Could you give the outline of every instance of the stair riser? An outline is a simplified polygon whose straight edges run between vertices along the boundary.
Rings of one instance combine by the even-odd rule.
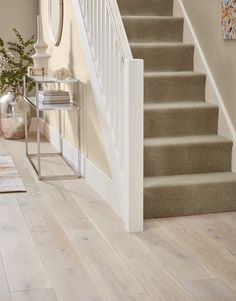
[[[202,143],[180,144],[174,144],[158,146],[145,146],[144,151],[144,176],[147,177],[159,176],[189,174],[217,172],[231,171],[231,158],[232,144],[227,142],[224,143]]]
[[[177,47],[169,46],[164,47],[160,46],[158,47],[148,46],[144,47],[136,46],[131,48],[134,58],[139,58],[144,59],[144,63],[145,71],[193,71],[193,62],[194,46],[175,46]]]
[[[153,15],[164,16],[168,16],[172,15],[173,11],[173,0],[143,0],[117,0],[122,15],[147,15],[151,16]]]
[[[214,183],[187,185],[170,186],[168,185],[160,187],[145,188],[144,193],[144,218],[157,218],[178,216],[204,214],[231,211],[236,211],[236,187],[235,182],[230,182],[228,183]]]
[[[145,19],[132,19],[124,18],[124,24],[129,42],[141,42],[139,43],[148,42],[182,42],[183,38],[183,19],[179,18],[165,19],[161,20]]]
[[[144,82],[145,91],[144,92],[145,102],[169,102],[174,101],[172,102],[179,101],[205,101],[205,83],[206,77],[203,75],[199,76],[165,76],[161,77],[151,76],[145,77]]]
[[[145,110],[144,115],[144,132],[145,138],[160,137],[188,136],[195,135],[206,135],[217,134],[218,120],[218,109],[216,106],[211,108],[202,108],[188,109],[150,110]]]

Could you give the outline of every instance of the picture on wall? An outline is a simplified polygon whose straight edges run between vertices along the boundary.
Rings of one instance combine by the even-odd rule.
[[[223,38],[226,39],[236,39],[236,0],[221,0],[222,10],[222,28]]]

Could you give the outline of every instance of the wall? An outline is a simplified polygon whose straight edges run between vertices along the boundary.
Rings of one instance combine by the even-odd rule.
[[[22,0],[18,1],[14,0],[0,0],[0,37],[5,41],[15,41],[15,36],[12,30],[14,27],[19,30],[22,35],[26,38],[36,33],[36,16],[38,12],[38,0]]]
[[[236,62],[235,58],[236,48],[236,40],[226,41],[222,40],[221,25],[221,0],[183,0],[183,3],[199,40],[201,46],[214,78],[220,93],[222,97],[226,108],[235,129],[236,129],[236,84],[235,86],[236,78]]]
[[[48,1],[40,0],[40,11],[43,21],[43,28],[45,40],[49,46],[48,52],[51,56],[49,70],[51,71],[63,67],[68,67],[75,77],[81,81],[80,88],[80,94],[84,96],[82,106],[83,104],[83,109],[82,138],[82,148],[84,155],[106,174],[110,176],[110,172],[104,148],[102,141],[102,137],[100,128],[95,104],[93,98],[88,79],[87,72],[80,43],[80,39],[75,18],[73,11],[71,0],[64,1],[64,23],[61,43],[60,43],[59,47],[52,46],[49,36],[48,29]],[[65,138],[74,145],[77,145],[78,133],[76,123],[76,115],[72,112],[66,113],[64,115],[64,126],[63,126]],[[45,120],[53,127],[57,128],[58,115],[52,112],[45,115]]]

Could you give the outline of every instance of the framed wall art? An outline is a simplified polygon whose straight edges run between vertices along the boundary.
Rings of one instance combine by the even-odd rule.
[[[236,0],[221,0],[222,12],[222,22],[221,20],[222,28],[223,38],[227,40],[236,39]]]

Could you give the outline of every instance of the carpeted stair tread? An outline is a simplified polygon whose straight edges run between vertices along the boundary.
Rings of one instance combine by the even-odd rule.
[[[183,22],[183,18],[182,17],[168,16],[150,15],[121,15],[123,21],[130,20],[134,20],[144,22],[146,20],[154,21],[159,20],[165,20],[169,21],[176,20],[182,20]]]
[[[236,174],[229,172],[223,172],[217,173],[194,174],[171,176],[144,178],[144,218],[154,218],[178,216],[189,215],[213,213],[236,210]]]
[[[122,16],[127,35],[130,42],[182,42],[183,38],[183,18],[175,17],[150,16]]]
[[[125,20],[129,19],[132,20],[132,19],[135,20],[139,20],[143,22],[144,21],[148,19],[149,20],[166,20],[170,21],[174,19],[184,20],[183,19],[182,17],[171,16],[173,15],[169,16],[153,15],[121,15],[122,19]]]
[[[144,188],[170,186],[174,186],[183,185],[181,186],[189,185],[206,184],[213,183],[217,184],[218,183],[223,183],[232,182],[236,183],[236,174],[232,172],[218,172],[216,173],[204,173],[198,174],[176,175],[169,176],[149,177],[145,177],[144,180]]]
[[[131,0],[118,0],[118,5],[120,9],[122,15],[134,15],[138,14],[143,15],[172,15],[173,11],[173,0]]]
[[[145,102],[165,102],[190,101],[188,100],[197,101],[205,101],[205,89],[206,75],[202,73],[190,71],[183,71],[179,72],[144,72],[144,96]]]
[[[194,46],[190,44],[176,43],[131,43],[130,45],[134,58],[140,58],[144,60],[145,71],[193,71],[193,62]]]
[[[218,108],[216,105],[200,101],[198,102],[193,102],[159,103],[144,103],[144,138],[175,136],[206,135],[217,134],[218,122]]]
[[[182,78],[189,77],[197,77],[202,76],[200,77],[205,77],[207,76],[203,73],[194,71],[183,71],[177,72],[173,71],[163,72],[154,71],[150,72],[144,72],[144,76],[147,77],[166,77],[164,78],[177,77],[179,78],[184,77]]]
[[[221,143],[219,144],[226,143],[232,145],[232,141],[224,137],[217,135],[202,135],[198,136],[189,136],[173,137],[153,138],[148,138],[144,139],[144,146],[155,146],[172,145],[176,145],[197,144],[201,143],[204,144]]]
[[[173,102],[167,103],[169,102],[161,103],[144,103],[144,110],[148,111],[151,110],[167,110],[178,109],[182,109],[193,108],[191,109],[198,108],[218,108],[218,106],[214,104],[206,102],[200,101],[187,101],[181,102]]]
[[[152,48],[174,48],[172,47],[181,48],[194,48],[194,45],[192,44],[188,44],[181,42],[164,42],[160,41],[162,42],[131,42],[130,45],[131,48],[137,47]]]
[[[231,162],[232,142],[226,138],[216,135],[203,135],[199,136],[190,136],[154,138],[148,138],[144,139],[144,176],[146,177],[171,175],[190,174],[216,172],[223,172],[231,170]]]

